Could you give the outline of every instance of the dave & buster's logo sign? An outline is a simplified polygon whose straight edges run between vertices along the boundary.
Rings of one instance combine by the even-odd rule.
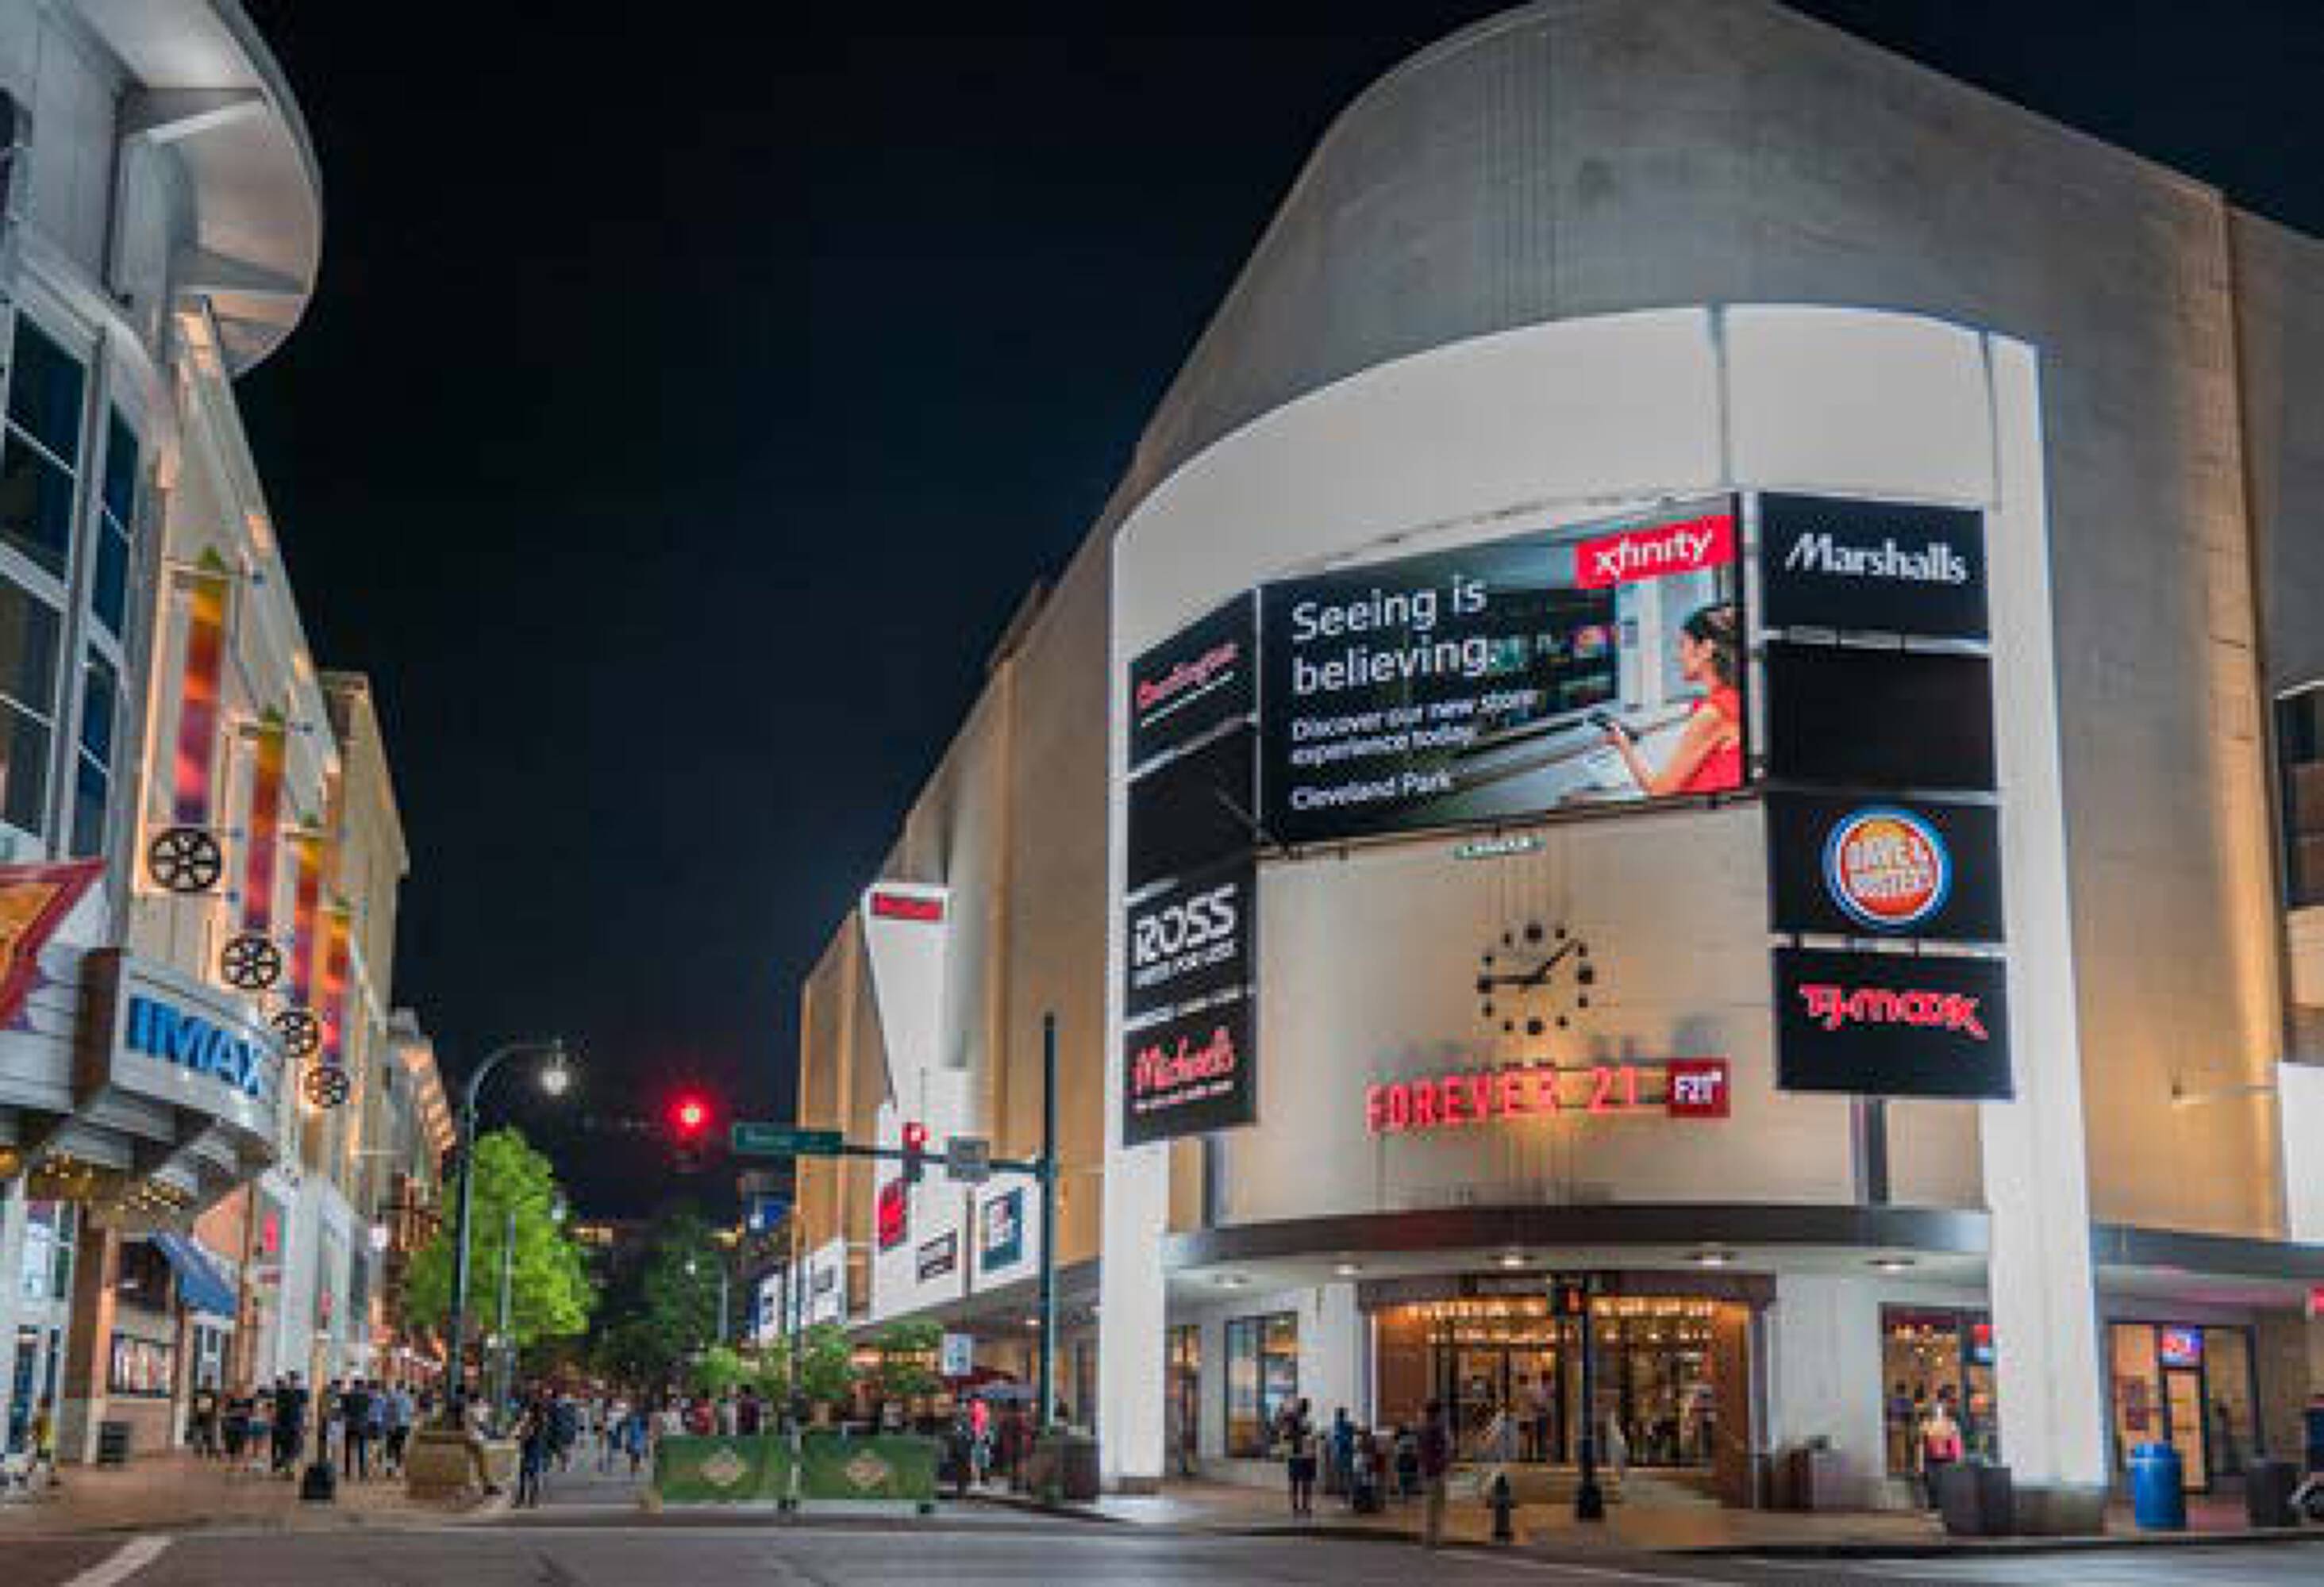
[[[1775,955],[1778,1032],[1778,1082],[1784,1089],[1990,1100],[2006,1100],[2013,1095],[2007,1034],[2006,965],[1997,959],[1917,956],[1782,948]]]
[[[1763,620],[1768,628],[1890,632],[1928,638],[1982,640],[1988,633],[1982,516],[1967,509],[1768,493],[1760,498]]]
[[[1962,801],[1771,792],[1766,797],[1771,891],[1771,925],[1778,931],[1840,936],[1886,936],[1979,943],[2004,940],[1997,811],[1993,805]]]

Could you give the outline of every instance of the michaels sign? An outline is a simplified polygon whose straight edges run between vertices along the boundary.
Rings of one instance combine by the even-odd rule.
[[[1890,633],[1935,638],[1982,640],[1988,638],[1983,518],[1977,510],[1769,492],[1760,496],[1759,534],[1764,626],[1773,630],[1803,628]]]
[[[263,1099],[270,1069],[270,1049],[204,1016],[134,992],[129,997],[123,1041],[126,1049],[216,1078],[254,1099]]]

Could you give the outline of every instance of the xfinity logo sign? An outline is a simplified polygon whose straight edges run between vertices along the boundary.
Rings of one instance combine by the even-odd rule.
[[[1734,518],[1724,512],[1645,529],[1623,531],[1582,541],[1575,546],[1577,586],[1585,589],[1599,589],[1704,570],[1731,562],[1734,553]]]
[[[1760,544],[1765,625],[1770,628],[1893,633],[1915,637],[1971,640],[1987,638],[1983,519],[1979,513],[1965,509],[1769,493],[1760,497]]]
[[[1959,585],[1968,582],[1971,573],[1967,560],[1950,546],[1938,540],[1919,550],[1904,549],[1891,537],[1874,547],[1850,544],[1830,533],[1811,534],[1794,540],[1783,564],[1789,570],[1851,577],[1868,577]]]
[[[124,1044],[132,1050],[217,1079],[254,1098],[263,1098],[269,1050],[260,1043],[232,1032],[207,1018],[143,995],[129,996]]]

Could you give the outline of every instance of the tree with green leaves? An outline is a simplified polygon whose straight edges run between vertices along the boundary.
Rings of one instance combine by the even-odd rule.
[[[564,1198],[551,1163],[512,1127],[480,1137],[472,1151],[475,1178],[470,1231],[470,1337],[498,1331],[498,1308],[504,1251],[509,1258],[511,1303],[508,1333],[520,1346],[580,1335],[586,1328],[597,1299],[582,1252],[558,1219]],[[430,1327],[447,1330],[453,1287],[455,1226],[448,1221],[411,1261],[402,1300],[408,1318]],[[459,1188],[456,1178],[449,1191],[456,1203]]]
[[[907,1319],[891,1323],[880,1335],[875,1347],[878,1355],[877,1374],[881,1393],[887,1399],[908,1400],[931,1394],[940,1386],[936,1372],[942,1336],[941,1325],[927,1319]]]
[[[719,1265],[726,1257],[715,1242],[711,1226],[690,1207],[678,1206],[659,1215],[643,1260],[620,1277],[609,1297],[609,1311],[620,1320],[599,1335],[598,1363],[608,1374],[642,1390],[662,1387],[682,1379],[697,1356],[718,1341]]]

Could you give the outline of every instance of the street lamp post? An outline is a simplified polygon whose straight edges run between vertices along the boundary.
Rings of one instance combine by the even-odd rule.
[[[456,1127],[456,1150],[460,1161],[460,1189],[456,1207],[452,1305],[448,1331],[447,1417],[456,1422],[464,1413],[467,1390],[465,1358],[466,1314],[470,1279],[470,1235],[474,1190],[477,1109],[482,1085],[504,1060],[521,1055],[540,1053],[547,1058],[540,1080],[549,1096],[562,1095],[572,1080],[561,1039],[511,1042],[493,1051],[475,1069],[464,1088]]]

